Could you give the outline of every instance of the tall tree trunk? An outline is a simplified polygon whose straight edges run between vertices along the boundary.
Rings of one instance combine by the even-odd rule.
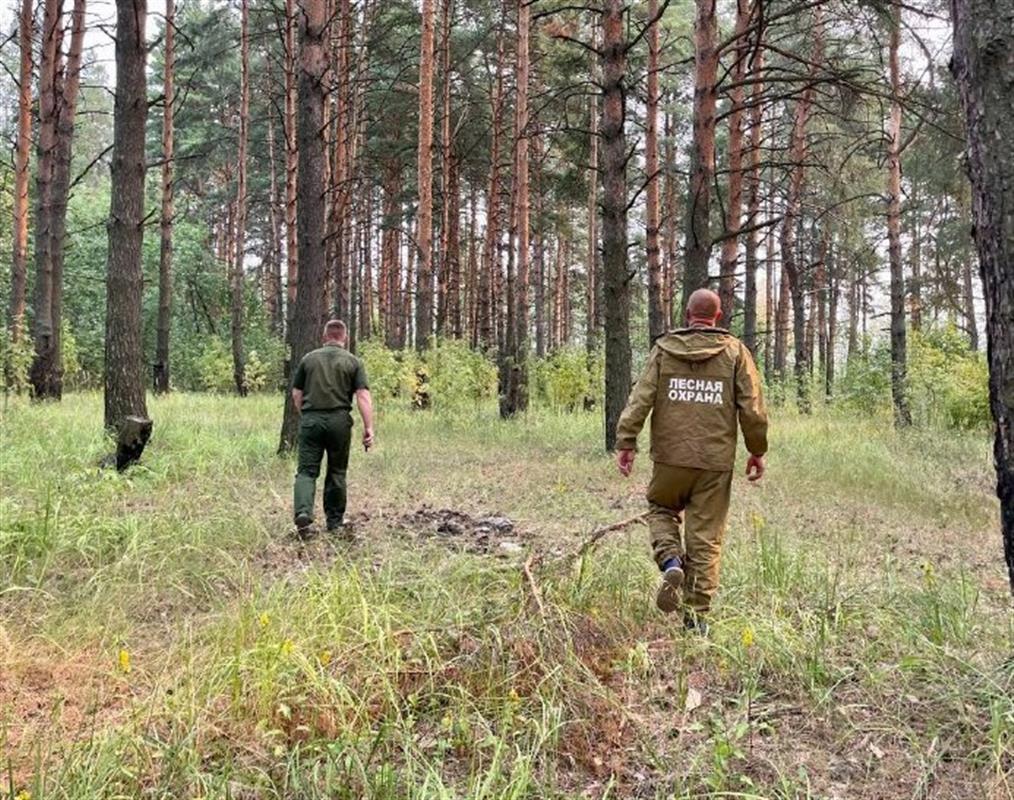
[[[775,283],[775,257],[776,239],[774,225],[769,225],[765,234],[765,312],[766,330],[764,340],[764,357],[765,373],[769,380],[777,380],[783,378],[784,363],[779,373],[775,352],[779,327],[778,312],[774,291]],[[771,180],[767,203],[769,219],[773,218],[776,208],[775,197],[777,189]]]
[[[658,0],[649,0],[647,13],[650,23],[647,36],[648,42],[648,61],[645,140],[645,168],[647,176],[646,197],[646,249],[648,280],[648,313],[649,345],[665,332],[667,328],[662,299],[663,287],[660,242],[659,169],[658,134],[660,22],[658,18]]]
[[[467,268],[465,278],[465,328],[468,333],[468,339],[474,349],[478,347],[477,306],[478,280],[478,250],[477,201],[478,190],[476,183],[471,183],[469,192],[468,243]]]
[[[750,24],[752,7],[750,0],[737,0],[737,10],[734,36],[736,40],[732,73],[733,88],[730,93],[731,108],[728,123],[729,128],[727,150],[728,171],[728,191],[725,226],[725,238],[722,243],[721,254],[719,292],[721,299],[724,325],[731,327],[735,304],[736,270],[738,263],[739,233],[742,223],[743,167],[743,110],[745,93],[744,80],[750,50],[747,30]]]
[[[297,209],[299,152],[297,146],[297,85],[298,75],[297,30],[298,22],[296,0],[285,0],[286,17],[285,42],[285,102],[286,178],[285,226],[286,232],[286,332],[291,327],[298,285],[298,272]],[[289,367],[293,362],[291,350],[286,361],[286,376],[288,379]]]
[[[244,397],[247,392],[245,371],[244,332],[244,280],[245,240],[247,213],[247,152],[249,133],[249,0],[241,0],[241,86],[237,178],[236,217],[236,234],[234,258],[231,273],[231,332],[234,381],[237,393]]]
[[[809,376],[809,362],[806,340],[805,281],[798,255],[798,228],[801,218],[802,193],[805,180],[806,158],[808,153],[807,130],[813,102],[813,83],[823,57],[823,27],[821,9],[816,7],[813,19],[813,42],[810,57],[810,80],[796,102],[789,144],[790,177],[788,182],[785,212],[781,235],[781,254],[783,269],[783,284],[787,283],[792,305],[797,402],[801,413],[810,413]]]
[[[536,229],[534,237],[533,270],[534,298],[534,320],[537,358],[541,358],[546,354],[545,275],[544,242],[544,200],[542,194],[545,188],[544,174],[543,170],[544,154],[542,147],[542,137],[536,133],[532,139],[533,154],[535,161],[534,184],[535,209],[534,213]]]
[[[990,403],[996,425],[994,455],[1005,555],[1012,592],[1014,588],[1014,212],[1014,119],[1009,111],[1014,101],[1014,3],[1010,0],[952,0],[952,18],[954,22],[954,54],[951,68],[957,81],[966,121],[969,146],[969,165],[973,196],[973,220],[986,308],[987,353],[990,370]]]
[[[605,332],[606,343],[605,430],[605,445],[607,452],[615,449],[617,424],[627,399],[631,382],[631,349],[629,328],[630,300],[628,272],[627,223],[628,205],[626,171],[627,157],[625,131],[625,87],[627,41],[624,37],[624,17],[625,3],[621,0],[606,0],[602,14],[602,116],[601,127],[603,167],[603,209],[602,230]]]
[[[15,152],[13,211],[12,261],[10,312],[10,342],[12,351],[19,350],[24,337],[28,256],[30,152],[32,139],[32,95],[31,82],[33,67],[32,45],[34,26],[34,5],[32,0],[23,0],[19,18],[20,68],[19,77],[17,140]],[[19,387],[24,375],[15,376],[13,370],[14,365],[10,362],[5,365],[8,387],[17,380]]]
[[[52,243],[52,207],[53,179],[57,136],[56,131],[57,109],[56,80],[62,24],[61,0],[45,0],[40,51],[36,182],[35,271],[32,330],[35,351],[30,377],[36,397],[50,397],[49,387],[52,382],[52,373],[58,367],[53,362],[53,348],[54,324],[52,309],[53,284]]]
[[[162,147],[160,235],[160,254],[155,358],[153,368],[153,387],[156,394],[167,393],[170,389],[170,341],[172,298],[173,220],[174,211],[173,192],[174,124],[175,0],[166,0],[164,44]]]
[[[693,142],[691,147],[683,290],[683,307],[693,291],[708,284],[708,265],[712,245],[710,229],[711,190],[715,172],[716,87],[719,58],[717,43],[716,0],[696,0],[696,16],[694,30],[695,60],[695,80],[693,122]]]
[[[891,106],[887,137],[888,192],[887,223],[891,289],[891,382],[895,424],[900,427],[911,425],[911,413],[908,405],[906,381],[907,361],[907,342],[905,312],[905,288],[902,259],[901,240],[901,128],[902,119],[899,51],[901,20],[901,8],[898,1],[892,1],[889,40],[889,73],[891,92]]]
[[[494,286],[499,268],[498,252],[500,203],[500,156],[503,103],[504,44],[500,37],[491,100],[491,143],[489,187],[486,205],[486,229],[484,247],[484,256],[478,283],[478,333],[479,346],[485,350],[491,349],[495,341],[494,322]]]
[[[962,280],[963,288],[962,295],[963,315],[965,319],[965,324],[969,337],[970,346],[973,351],[979,351],[979,337],[976,316],[973,283],[973,274],[971,253],[963,259],[962,268]]]
[[[400,299],[400,240],[398,229],[401,221],[400,202],[402,177],[401,168],[397,159],[391,159],[385,164],[382,190],[383,204],[382,209],[383,219],[382,226],[381,267],[379,281],[379,300],[381,323],[388,348],[399,347],[398,326]]]
[[[279,197],[277,180],[274,126],[274,114],[268,114],[267,123],[269,174],[269,197],[268,201],[269,223],[269,272],[266,277],[265,296],[268,314],[272,324],[272,330],[277,335],[282,335],[284,331],[284,305],[282,297],[281,258],[281,233],[278,214],[278,201]]]
[[[325,0],[301,0],[299,19],[299,53],[297,150],[299,158],[298,169],[298,243],[299,283],[288,336],[291,361],[294,365],[317,344],[326,313],[322,289],[327,278],[324,243],[326,228],[325,218],[324,179],[327,159],[324,132],[325,79],[327,68],[327,52],[325,38],[327,15]],[[279,451],[284,453],[294,448],[299,416],[293,404],[290,392],[286,392]]]
[[[526,410],[528,405],[529,297],[530,261],[530,208],[528,115],[530,60],[529,54],[530,38],[530,0],[518,0],[517,53],[517,87],[515,129],[516,145],[515,170],[517,237],[517,266],[514,297],[514,319],[513,348],[509,359],[508,390],[501,416],[509,417]]]
[[[104,423],[107,430],[119,430],[129,416],[147,417],[141,316],[143,283],[142,256],[144,214],[145,154],[145,130],[148,106],[146,78],[147,44],[145,34],[146,0],[116,0],[116,82],[114,108],[110,216],[108,222],[108,257],[107,264]]]
[[[752,227],[759,224],[761,209],[761,179],[762,141],[764,114],[762,77],[764,60],[763,37],[763,27],[757,34],[757,47],[752,58],[751,78],[754,82],[752,91],[750,117],[750,142],[747,190],[747,224]],[[757,292],[756,281],[758,245],[762,234],[760,228],[755,228],[746,235],[745,250],[745,273],[743,341],[753,354],[757,354]],[[767,323],[770,329],[770,318]]]
[[[838,331],[838,313],[840,290],[840,279],[835,258],[835,250],[833,240],[829,246],[827,255],[828,261],[828,287],[829,291],[828,306],[827,348],[825,370],[825,399],[830,402],[834,393],[837,329]]]
[[[421,45],[419,76],[418,188],[419,194],[418,229],[418,269],[416,309],[416,348],[421,351],[427,347],[433,329],[432,254],[432,217],[433,207],[432,184],[433,106],[434,14],[434,0],[422,0]]]
[[[672,113],[666,112],[664,127],[665,154],[664,161],[664,190],[665,248],[663,304],[665,323],[668,327],[676,323],[677,310],[675,301],[676,295],[676,284],[678,277],[678,220],[679,216],[677,208],[678,197],[676,185],[675,160],[675,149]]]
[[[71,20],[71,39],[65,62],[62,52],[62,12],[59,1],[55,10],[47,3],[45,8],[40,76],[38,211],[36,226],[36,275],[34,332],[35,352],[30,375],[35,399],[60,399],[62,395],[62,359],[60,337],[62,317],[62,280],[67,207],[69,196],[72,149],[85,23],[85,0],[75,0]]]
[[[599,125],[600,111],[598,99],[594,93],[589,98],[590,128],[587,215],[588,234],[586,267],[587,273],[586,298],[586,351],[589,363],[596,357],[599,349],[601,312],[599,300],[601,296],[601,267],[599,233],[599,208],[598,189],[600,136]]]
[[[441,202],[442,208],[440,256],[437,272],[437,300],[436,331],[438,337],[446,336],[449,328],[453,331],[453,324],[450,320],[451,287],[458,257],[452,251],[452,238],[456,238],[457,219],[458,204],[453,145],[452,107],[451,34],[455,0],[443,0],[441,18],[441,74],[442,78],[441,143]],[[456,240],[453,245],[457,248]]]

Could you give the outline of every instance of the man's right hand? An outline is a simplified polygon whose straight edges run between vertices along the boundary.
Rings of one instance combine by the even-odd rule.
[[[364,450],[368,451],[374,443],[374,433],[373,428],[369,427],[365,428],[362,439]]]
[[[617,463],[620,473],[625,477],[629,477],[632,470],[636,454],[634,450],[618,450],[617,455]]]
[[[763,455],[750,455],[746,467],[746,474],[748,481],[753,482],[759,481],[763,476],[765,469],[765,461]]]

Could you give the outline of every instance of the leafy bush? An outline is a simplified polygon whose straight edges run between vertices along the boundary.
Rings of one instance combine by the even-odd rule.
[[[234,390],[233,366],[231,352],[228,345],[221,339],[214,337],[207,340],[197,363],[199,373],[201,388],[207,391],[216,392],[230,392]]]
[[[915,418],[926,423],[941,424],[949,428],[968,429],[988,426],[991,421],[988,392],[988,369],[984,354],[972,351],[966,338],[952,326],[924,332],[914,332],[910,335],[908,373],[910,401]]]
[[[907,380],[908,398],[914,421],[922,425],[936,425],[958,429],[970,429],[988,426],[991,421],[988,396],[988,371],[984,354],[972,351],[963,334],[951,326],[922,332],[914,331],[909,333]],[[845,375],[838,385],[838,396],[842,404],[865,415],[891,414],[891,366],[889,341],[882,341],[872,348],[867,358],[854,357],[847,366]]]
[[[25,333],[17,344],[12,343],[9,326],[3,326],[0,330],[0,388],[5,393],[9,392],[18,393],[28,390],[28,376],[33,354],[32,340]]]
[[[369,340],[358,343],[358,354],[364,363],[373,397],[380,404],[398,397],[401,393],[406,380],[406,367],[398,353],[385,347],[380,341]]]
[[[541,360],[533,360],[530,379],[533,390],[533,399],[555,409],[575,410],[583,405],[588,397],[592,397],[598,399],[601,393],[601,360],[597,355],[589,365],[587,353],[580,348],[567,348],[558,351]]]
[[[441,409],[454,409],[480,403],[496,396],[497,388],[497,370],[493,362],[480,352],[473,350],[463,341],[447,339],[436,341],[432,347],[423,354],[426,382],[429,396],[434,406]]]

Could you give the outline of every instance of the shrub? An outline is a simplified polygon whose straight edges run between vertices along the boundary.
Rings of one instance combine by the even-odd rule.
[[[988,370],[984,354],[972,351],[966,338],[953,325],[924,332],[914,332],[910,335],[908,373],[910,401],[915,418],[923,422],[944,425],[951,428],[968,429],[988,426],[991,422],[988,392]]]
[[[446,339],[435,341],[434,345],[423,354],[425,381],[429,397],[435,407],[441,409],[453,409],[479,404],[497,395],[497,370],[493,362],[480,352],[473,350],[463,341]]]
[[[589,397],[598,399],[601,393],[601,360],[597,355],[589,365],[587,353],[579,348],[566,348],[558,351],[543,359],[533,360],[529,384],[533,387],[533,398],[549,407],[557,409],[575,410],[583,405]]]
[[[380,404],[397,398],[401,393],[406,380],[404,363],[398,353],[387,348],[380,341],[369,340],[358,343],[358,356],[363,360],[374,399]]]

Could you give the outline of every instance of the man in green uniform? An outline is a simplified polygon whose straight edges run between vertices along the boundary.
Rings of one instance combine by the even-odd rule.
[[[305,355],[295,370],[292,383],[292,399],[301,416],[298,439],[298,467],[294,485],[294,506],[295,524],[300,535],[305,536],[309,532],[314,516],[315,486],[325,451],[327,455],[327,469],[323,494],[323,501],[328,531],[335,531],[343,525],[347,499],[346,480],[353,422],[351,414],[352,400],[354,395],[364,426],[363,445],[367,451],[374,441],[372,402],[364,366],[360,360],[346,349],[347,325],[339,320],[330,320],[324,328],[323,346]]]
[[[687,327],[658,338],[644,371],[631,393],[617,427],[618,466],[624,477],[630,474],[634,461],[637,437],[650,412],[651,416],[651,457],[654,463],[648,493],[650,531],[655,560],[664,575],[655,602],[666,613],[679,609],[682,588],[685,627],[706,634],[706,617],[718,583],[720,555],[728,509],[739,426],[750,455],[746,468],[750,482],[762,478],[767,444],[767,417],[759,378],[750,350],[726,330],[717,327],[722,315],[718,294],[704,289],[692,293],[687,308]],[[685,533],[681,535],[681,516],[685,514]]]

